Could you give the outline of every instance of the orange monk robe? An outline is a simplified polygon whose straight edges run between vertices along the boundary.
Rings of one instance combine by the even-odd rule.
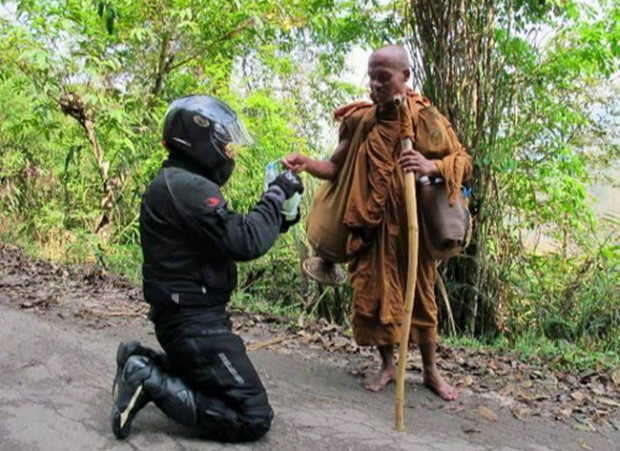
[[[350,229],[347,245],[350,277],[353,289],[352,322],[355,340],[360,345],[377,346],[398,343],[404,307],[407,273],[407,222],[404,195],[404,175],[397,162],[400,152],[400,125],[396,108],[378,113],[376,105],[358,103],[335,111],[336,118],[342,120],[339,137],[351,139],[350,152],[354,152],[354,158],[347,158],[344,165],[353,165],[354,177],[345,212],[344,222]],[[417,343],[437,342],[437,309],[434,293],[436,265],[423,239],[420,239],[418,269],[414,309],[412,319],[411,339]],[[420,150],[426,158],[436,160],[439,173],[445,178],[450,194],[454,196],[462,181],[471,171],[470,157],[461,146],[447,120],[442,116],[440,120],[445,121],[447,138],[441,148]],[[408,105],[415,119],[420,109],[430,106],[428,100],[410,91],[408,95]]]

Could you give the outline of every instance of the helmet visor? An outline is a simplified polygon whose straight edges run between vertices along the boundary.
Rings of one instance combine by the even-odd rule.
[[[236,118],[226,123],[215,123],[213,129],[213,144],[225,154],[227,158],[235,158],[242,147],[252,145],[254,142],[251,136],[241,120]]]
[[[241,120],[238,117],[226,123],[214,123],[214,138],[219,142],[226,144],[231,143],[237,146],[248,146],[253,144],[254,142],[251,136]]]

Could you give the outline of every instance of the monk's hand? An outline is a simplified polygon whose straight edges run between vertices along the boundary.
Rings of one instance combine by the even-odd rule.
[[[295,152],[290,154],[286,156],[281,160],[283,165],[288,169],[296,173],[305,172],[309,158],[299,153]]]
[[[404,150],[398,162],[405,172],[414,172],[419,175],[423,175],[430,176],[437,175],[438,171],[437,166],[435,162],[426,158],[419,152],[415,150]]]

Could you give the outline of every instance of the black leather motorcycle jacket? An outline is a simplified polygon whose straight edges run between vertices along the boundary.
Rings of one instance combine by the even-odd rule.
[[[226,303],[237,284],[237,270],[235,262],[255,259],[266,253],[275,242],[280,232],[282,219],[281,211],[285,196],[279,187],[274,186],[265,191],[252,211],[245,216],[229,210],[217,184],[211,181],[186,162],[171,155],[143,196],[140,215],[140,235],[143,253],[143,287],[145,300],[155,306],[178,306],[212,307]]]

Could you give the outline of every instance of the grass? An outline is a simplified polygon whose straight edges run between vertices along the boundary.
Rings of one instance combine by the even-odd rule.
[[[594,370],[602,372],[620,368],[620,352],[609,351],[603,352],[583,348],[564,340],[551,340],[534,332],[530,332],[517,337],[510,341],[503,337],[497,338],[489,342],[469,337],[447,337],[441,341],[445,344],[456,347],[462,347],[471,350],[491,349],[503,353],[515,353],[526,362],[534,364],[548,364],[553,370],[576,371]]]
[[[274,301],[261,296],[251,295],[245,292],[238,290],[233,293],[229,306],[234,310],[242,311],[254,314],[268,315],[274,317],[280,318],[284,321],[298,318],[303,313],[299,305],[287,305],[282,302]]]

